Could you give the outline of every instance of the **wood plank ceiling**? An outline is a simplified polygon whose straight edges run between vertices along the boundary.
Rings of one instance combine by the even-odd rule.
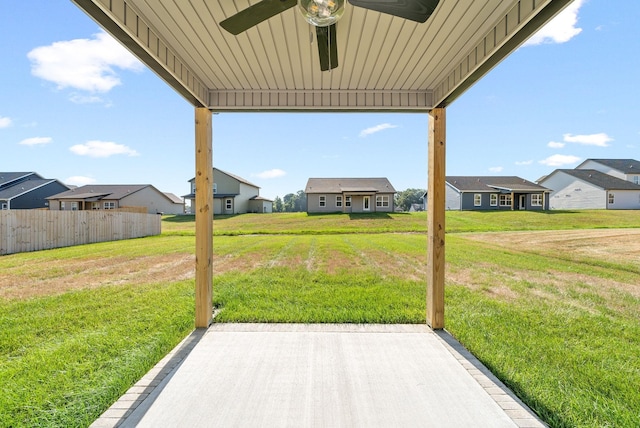
[[[259,0],[72,0],[118,39],[195,106],[216,111],[427,111],[433,108],[446,106],[567,5],[572,0],[441,0],[433,15],[423,24],[348,5],[344,15],[337,25],[338,68],[321,73],[314,28],[308,24],[294,7],[236,36],[229,34],[218,23],[255,3]]]

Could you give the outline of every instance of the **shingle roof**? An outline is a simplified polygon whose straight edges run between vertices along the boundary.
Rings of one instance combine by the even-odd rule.
[[[182,204],[183,202],[182,198],[172,193],[168,192],[163,192],[172,202]]]
[[[54,179],[34,179],[28,180],[0,189],[0,199],[5,200],[11,199],[16,197],[22,194],[45,185],[57,181]]]
[[[258,188],[260,188],[260,187],[239,176],[220,169],[216,167],[213,168],[214,176],[214,182],[215,180],[215,173],[216,169],[217,171],[227,175],[245,184]],[[189,180],[190,181],[195,181],[195,177]]]
[[[148,187],[154,187],[148,184],[146,185],[88,185],[82,186],[51,196],[46,199],[85,199],[95,197],[99,197],[102,199],[108,199],[119,200],[131,194]]]
[[[306,186],[305,193],[331,193],[354,192],[367,192],[390,193],[395,193],[395,190],[387,178],[309,178]]]
[[[609,175],[593,169],[558,169],[548,176],[549,177],[559,172],[562,172],[601,188],[605,190],[640,190],[640,185]]]
[[[0,187],[4,186],[3,185],[24,177],[25,178],[31,176],[35,178],[42,179],[43,177],[33,172],[0,172]]]
[[[584,162],[591,161],[596,162],[611,168],[619,171],[625,174],[640,174],[640,161],[632,159],[588,159]]]
[[[448,184],[461,192],[494,192],[497,190],[501,190],[521,192],[532,192],[549,191],[549,189],[517,176],[447,176],[446,181]]]

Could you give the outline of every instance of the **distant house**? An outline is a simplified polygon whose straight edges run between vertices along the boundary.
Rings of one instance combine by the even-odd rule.
[[[48,207],[47,197],[70,189],[69,187],[55,179],[46,179],[34,172],[0,172],[0,209],[4,210],[17,209],[39,209]]]
[[[587,161],[579,166],[580,169],[558,169],[539,180],[540,184],[551,189],[550,204],[550,209],[640,209],[640,185],[633,182],[639,176],[632,174],[622,174],[618,173],[614,176],[595,169],[584,169],[584,166],[595,165],[591,162]],[[623,176],[628,179],[620,178]]]
[[[307,198],[307,213],[323,213],[336,212],[355,213],[378,212],[393,212],[395,190],[387,178],[309,178],[305,191]]]
[[[226,214],[257,213],[271,213],[273,210],[273,202],[266,198],[260,197],[259,192],[260,188],[256,185],[243,178],[233,174],[226,172],[214,167],[213,170],[213,179],[214,215]],[[194,177],[189,182],[191,187],[191,191],[189,195],[184,195],[185,200],[189,200],[191,205],[191,212],[195,213],[196,208],[195,197],[196,190]]]
[[[540,185],[516,176],[446,176],[445,191],[445,205],[447,210],[548,210],[548,197],[550,190]]]
[[[593,169],[611,176],[640,185],[640,161],[632,159],[587,159],[574,169]]]
[[[161,192],[153,186],[148,185],[85,185],[48,197],[50,210],[107,210],[145,207],[148,214],[184,214],[184,205],[183,200],[172,194]]]

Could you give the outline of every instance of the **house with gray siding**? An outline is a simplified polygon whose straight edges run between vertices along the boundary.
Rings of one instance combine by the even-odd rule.
[[[309,178],[305,189],[308,213],[330,213],[334,212],[353,213],[388,212],[394,212],[394,198],[396,191],[387,178]]]
[[[70,189],[69,187],[55,179],[46,179],[34,172],[0,172],[0,209],[4,210],[17,209],[40,209],[49,207],[47,197]]]
[[[273,209],[273,202],[270,200],[259,195],[260,187],[241,177],[214,167],[213,170],[213,181],[214,215],[227,215],[247,213],[271,213]],[[195,177],[189,180],[191,190],[190,194],[184,195],[185,200],[189,200],[191,205],[191,212],[195,213],[196,207],[195,196],[196,190]]]
[[[595,163],[586,161],[575,169],[557,169],[550,174],[540,179],[539,183],[552,190],[550,197],[550,208],[558,210],[589,209],[640,209],[640,185],[633,182],[635,175],[617,173],[616,176],[594,169],[588,169],[584,167]]]
[[[48,197],[50,210],[103,210],[126,209],[139,209],[144,208],[148,214],[184,214],[184,204],[182,200],[174,195],[161,192],[153,186],[148,185],[85,185]]]
[[[516,176],[447,176],[445,184],[445,205],[447,210],[548,210],[548,197],[550,190],[540,185]]]

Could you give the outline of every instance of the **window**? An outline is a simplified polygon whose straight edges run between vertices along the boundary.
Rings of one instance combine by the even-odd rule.
[[[216,194],[217,192],[217,183],[213,183],[213,193]]]
[[[387,195],[379,195],[377,196],[376,197],[376,206],[379,207],[389,207],[389,196]]]
[[[474,194],[474,206],[476,206],[477,207],[482,205],[482,194],[478,193]]]
[[[93,202],[92,205],[92,210],[98,210],[99,208],[99,203],[97,202]]]
[[[71,202],[71,210],[73,211],[77,211],[78,209],[78,202]]]
[[[534,206],[542,206],[542,194],[532,194],[531,197],[531,205]]]
[[[615,198],[614,193],[609,193],[608,196],[608,204],[613,205],[615,201]]]
[[[493,206],[497,206],[498,204],[498,195],[496,194],[491,194],[490,197],[490,205]]]
[[[500,206],[511,206],[512,204],[512,198],[511,194],[500,194],[499,200],[500,202]]]
[[[640,184],[640,175],[635,175],[637,176],[633,176],[633,183],[638,184]]]
[[[191,185],[191,193],[194,193],[195,195],[196,190],[196,186],[194,181]]]
[[[104,202],[103,204],[103,208],[106,210],[112,210],[116,208],[115,206],[115,202],[113,201],[109,201],[111,202]]]
[[[8,208],[8,207],[7,203],[2,203],[1,205],[1,209],[3,210],[7,210]]]
[[[65,203],[66,202],[62,201],[60,203],[60,210],[65,210],[66,206],[65,208]]]
[[[345,206],[347,207],[351,207],[351,196],[346,196],[345,199]]]
[[[325,207],[326,205],[326,196],[322,195],[323,196],[319,196],[319,206],[321,207]]]
[[[336,207],[342,207],[342,196],[336,196]]]
[[[225,200],[225,204],[226,210],[232,210],[232,200],[233,199],[229,198]]]

